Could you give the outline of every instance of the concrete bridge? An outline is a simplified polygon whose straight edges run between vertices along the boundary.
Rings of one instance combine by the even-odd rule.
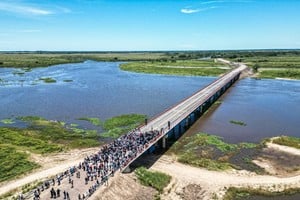
[[[219,59],[219,61],[234,66],[235,68],[229,72],[223,75],[213,82],[177,104],[158,115],[152,119],[144,125],[139,128],[143,132],[154,130],[160,131],[159,137],[155,138],[147,147],[134,158],[123,167],[122,166],[122,171],[125,172],[130,170],[129,168],[130,164],[136,160],[140,156],[147,151],[152,152],[155,148],[155,146],[159,145],[166,149],[166,143],[167,138],[172,138],[176,139],[180,137],[202,114],[225,92],[234,82],[238,80],[240,75],[247,67],[246,65],[239,63],[232,63],[223,59]]]

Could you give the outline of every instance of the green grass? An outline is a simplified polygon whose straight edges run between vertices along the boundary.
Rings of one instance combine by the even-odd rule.
[[[45,82],[46,83],[56,83],[56,80],[50,77],[45,77],[38,79],[41,80]]]
[[[142,123],[143,123],[146,117],[145,115],[135,114],[125,114],[127,115],[122,115],[110,118],[106,120],[103,124],[103,128],[105,131],[106,132],[101,135],[103,137],[107,137],[116,138],[125,133],[135,128],[141,124]]]
[[[221,137],[213,135],[203,133],[199,133],[190,137],[186,137],[179,141],[178,141],[171,147],[170,151],[178,156],[178,161],[184,163],[192,165],[198,167],[202,167],[206,168],[210,170],[225,170],[233,168],[239,168],[230,162],[230,158],[241,150],[243,149],[256,148],[257,146],[256,144],[250,143],[230,144],[223,141]]]
[[[207,169],[209,170],[220,171],[225,170],[232,169],[232,167],[230,163],[226,162],[222,162],[215,160],[207,158],[202,158],[197,156],[192,152],[185,152],[178,157],[178,161],[183,163],[198,167],[202,167]]]
[[[258,71],[258,77],[261,78],[281,78],[296,79],[300,79],[300,57],[299,55],[287,54],[288,55],[272,56],[259,56],[259,55],[247,57],[239,57],[235,59],[234,58],[234,62],[239,60],[246,63],[246,64],[254,69],[254,71]]]
[[[238,188],[230,187],[227,191],[223,199],[224,200],[242,200],[250,196],[254,196],[252,195],[259,196],[264,196],[268,197],[283,196],[292,195],[300,192],[300,190],[299,188],[293,189],[287,189],[281,192],[271,192],[261,189],[243,188]]]
[[[166,53],[154,53],[156,52],[151,53],[135,52],[113,53],[109,52],[97,53],[63,53],[41,52],[38,53],[30,52],[28,53],[0,53],[0,67],[10,67],[23,68],[27,69],[39,67],[46,67],[58,64],[71,63],[77,63],[82,62],[86,60],[105,61],[129,61],[152,60],[164,60],[176,58],[180,57],[175,55],[170,55]]]
[[[273,142],[274,143],[281,145],[287,146],[295,148],[300,149],[300,138],[293,137],[289,136],[281,136],[281,137],[274,139]]]
[[[9,146],[0,144],[0,182],[8,180],[20,175],[26,172],[28,172],[40,166],[28,160],[28,154],[20,152],[17,151],[16,148]]]
[[[216,63],[211,60],[185,60],[187,61],[167,62],[138,62],[124,63],[120,65],[121,70],[136,72],[141,73],[164,74],[173,75],[177,75],[200,76],[217,76],[226,72],[229,69],[225,69],[217,68],[225,65],[217,63]]]
[[[14,124],[15,123],[13,119],[9,118],[5,119],[2,119],[0,122],[4,124]]]
[[[244,62],[250,66],[252,67],[255,65],[256,65],[260,68],[300,68],[300,56],[294,56],[287,55],[283,56],[256,56],[244,58],[242,58],[242,62]],[[236,61],[241,58],[238,58],[234,60]]]
[[[161,193],[166,186],[170,183],[171,178],[172,177],[168,175],[160,172],[156,172],[150,171],[143,167],[142,167],[135,169],[135,173],[141,183],[146,186],[150,186],[154,188]]]
[[[0,127],[0,179],[1,181],[10,179],[36,168],[38,165],[29,161],[28,154],[22,153],[25,152],[40,154],[46,154],[53,153],[75,148],[86,148],[99,146],[101,144],[100,139],[100,135],[94,130],[83,130],[75,127],[67,128],[65,127],[65,123],[57,121],[51,121],[35,116],[17,117],[17,119],[28,123],[28,127],[26,128]],[[9,166],[8,161],[13,164]],[[2,164],[7,166],[3,168]]]
[[[231,120],[230,123],[237,125],[244,126],[248,125],[247,124],[241,121]]]
[[[264,70],[260,71],[258,77],[263,78],[272,78],[270,79],[277,78],[281,78],[296,79],[300,79],[300,69],[282,69],[278,70]]]
[[[82,120],[87,121],[91,123],[96,126],[101,126],[102,124],[101,120],[98,118],[93,118],[89,117],[91,118],[85,117],[81,117],[83,118],[79,118],[78,120]]]

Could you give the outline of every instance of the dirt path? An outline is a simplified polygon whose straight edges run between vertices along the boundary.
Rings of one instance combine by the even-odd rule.
[[[170,175],[176,180],[173,185],[162,197],[162,199],[172,200],[181,199],[187,199],[190,197],[184,198],[185,192],[188,188],[193,187],[198,187],[202,189],[198,192],[204,200],[213,198],[213,196],[217,197],[221,199],[225,193],[227,188],[232,186],[237,187],[242,187],[261,188],[272,191],[281,191],[288,188],[293,188],[300,187],[300,175],[292,177],[286,178],[281,178],[270,176],[264,176],[256,175],[252,173],[245,171],[237,171],[223,172],[209,171],[205,169],[199,168],[194,167],[182,164],[175,161],[169,156],[162,156],[151,168],[151,169],[159,171],[166,173]]]
[[[0,196],[10,191],[20,187],[26,184],[31,183],[37,180],[44,179],[48,177],[54,176],[60,172],[62,172],[72,166],[76,165],[83,160],[83,158],[99,150],[99,148],[88,148],[90,149],[74,150],[67,152],[55,154],[46,157],[44,156],[32,154],[30,159],[41,165],[41,168],[32,172],[32,173],[28,174],[23,177],[16,180],[13,180],[1,183],[0,188]]]
[[[280,145],[273,143],[270,142],[266,144],[268,148],[274,149],[280,151],[288,153],[295,155],[300,156],[300,149],[298,149],[291,147]]]
[[[103,186],[98,189],[95,193],[89,200],[125,200],[123,199],[130,200],[153,200],[155,195],[157,192],[155,189],[141,185],[134,174],[135,173],[127,174],[117,173],[113,178],[109,180],[109,182],[108,186]]]

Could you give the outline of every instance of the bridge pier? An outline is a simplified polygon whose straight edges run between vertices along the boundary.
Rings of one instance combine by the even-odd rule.
[[[123,173],[130,173],[131,172],[130,165],[128,165],[123,171]]]
[[[163,137],[162,138],[162,148],[165,149],[166,149],[166,141],[167,137],[165,136]]]

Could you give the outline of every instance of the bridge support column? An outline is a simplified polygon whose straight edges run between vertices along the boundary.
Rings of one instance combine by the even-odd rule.
[[[130,165],[126,167],[123,171],[123,173],[130,173],[131,172]]]
[[[166,138],[168,137],[165,136],[163,137],[162,138],[162,148],[165,149],[166,147]]]

